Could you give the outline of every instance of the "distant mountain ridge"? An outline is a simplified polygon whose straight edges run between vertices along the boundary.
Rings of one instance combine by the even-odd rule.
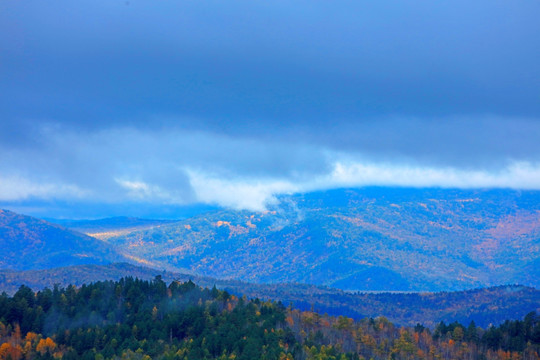
[[[519,319],[532,311],[540,312],[540,290],[522,286],[503,286],[454,292],[420,293],[352,293],[332,288],[302,284],[257,284],[163,271],[124,263],[117,263],[106,265],[81,265],[42,270],[14,271],[0,270],[0,292],[5,291],[13,295],[23,284],[35,290],[40,290],[46,287],[52,288],[56,284],[65,287],[71,284],[78,286],[104,280],[118,280],[122,277],[129,276],[147,280],[151,280],[158,275],[166,282],[176,280],[184,282],[190,280],[204,287],[210,288],[216,286],[239,296],[246,295],[248,299],[253,298],[278,300],[287,305],[292,303],[296,308],[306,310],[313,309],[319,312],[337,316],[342,315],[360,319],[367,317],[385,316],[391,321],[401,325],[413,326],[419,323],[433,327],[441,321],[450,322],[457,321],[467,324],[473,319],[479,326],[486,327],[491,324],[498,324],[507,319]]]
[[[92,234],[101,241],[44,221],[6,211],[0,212],[0,243],[5,253],[0,259],[0,267],[23,270],[82,264],[104,264],[114,261],[128,261],[160,269],[224,279],[236,279],[253,283],[303,283],[336,287],[346,290],[401,291],[428,291],[459,290],[507,284],[521,284],[540,288],[540,191],[374,188],[337,190],[280,197],[279,202],[265,212],[219,210],[173,222],[127,218],[121,218],[76,222],[72,225],[105,232]]]
[[[281,197],[279,203],[266,212],[216,211],[158,227],[110,237],[107,241],[130,255],[149,261],[161,268],[215,277],[263,283],[292,282],[333,286],[349,290],[414,290],[429,291],[456,290],[515,283],[540,287],[539,261],[540,255],[540,191],[429,189],[387,188],[362,188],[327,191]]]
[[[0,259],[0,269],[24,270],[49,268],[63,266],[86,264],[105,264],[126,259],[117,253],[112,246],[94,238],[43,220],[19,214],[6,210],[0,210],[0,248],[2,252]]]

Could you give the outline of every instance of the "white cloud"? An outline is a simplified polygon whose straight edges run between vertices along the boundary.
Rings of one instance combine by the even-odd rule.
[[[347,162],[336,162],[331,173],[307,181],[295,182],[284,179],[250,179],[226,179],[199,172],[188,170],[190,181],[198,200],[205,203],[216,204],[227,207],[257,211],[263,211],[270,204],[276,201],[276,196],[282,194],[347,187],[372,186],[437,187],[478,188],[507,188],[540,190],[540,165],[523,162],[516,162],[502,170],[490,172],[483,170],[466,170],[448,167],[443,168],[373,163]]]
[[[262,179],[260,180],[233,179],[229,180],[210,176],[193,170],[188,170],[191,185],[194,190],[198,200],[205,203],[215,204],[236,209],[243,209],[255,211],[261,211],[265,210],[267,205],[275,201],[275,195],[295,192],[299,190],[298,186],[288,181]]]
[[[492,187],[500,188],[540,189],[540,166],[526,162],[515,162],[500,170],[489,171],[485,170],[467,170],[448,167],[433,167],[411,166],[396,164],[354,163],[345,163],[337,162],[331,174],[325,179],[320,180],[322,187],[325,183],[330,187],[377,185],[425,187],[487,188]]]
[[[167,204],[183,204],[184,202],[182,198],[178,196],[177,189],[165,189],[157,185],[141,181],[137,181],[115,178],[116,183],[120,185],[123,189],[127,190],[126,197],[131,200],[154,202],[159,202]]]
[[[22,200],[30,198],[38,198],[47,199],[60,197],[65,198],[69,197],[74,198],[81,198],[86,196],[89,194],[75,185],[67,184],[39,183],[31,181],[19,176],[0,176],[0,201],[13,201]]]
[[[263,210],[281,194],[346,187],[369,186],[395,186],[477,188],[501,187],[540,190],[540,163],[531,161],[508,162],[509,156],[501,157],[495,168],[491,163],[485,166],[450,166],[448,162],[431,162],[413,157],[375,157],[368,151],[339,151],[334,148],[300,141],[260,140],[248,137],[234,137],[210,133],[161,128],[147,131],[130,128],[115,128],[83,134],[68,130],[55,129],[44,138],[44,146],[17,149],[0,146],[3,155],[0,159],[0,201],[14,201],[28,199],[42,199],[83,200],[98,203],[121,203],[133,201],[154,205],[178,205],[198,203],[215,204],[236,209]]]
[[[132,181],[120,179],[115,179],[116,182],[122,187],[128,191],[131,196],[140,199],[156,197],[161,197],[163,191],[158,187],[149,185],[143,182],[139,181]]]

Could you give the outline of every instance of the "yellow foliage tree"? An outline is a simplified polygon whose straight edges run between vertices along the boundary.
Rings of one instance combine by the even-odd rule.
[[[57,347],[56,343],[50,338],[48,337],[45,339],[41,339],[38,344],[36,348],[36,351],[43,355],[46,353],[52,354],[56,348]]]
[[[5,360],[9,359],[14,360],[20,360],[22,357],[22,349],[19,345],[13,346],[12,344],[8,343],[3,343],[0,347],[0,360]]]

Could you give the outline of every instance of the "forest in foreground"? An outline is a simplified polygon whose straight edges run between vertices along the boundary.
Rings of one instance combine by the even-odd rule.
[[[201,288],[190,281],[184,282],[173,281],[168,285],[159,276],[149,281],[129,277],[114,281],[104,281],[81,286],[56,287],[35,292],[23,285],[12,297],[4,293],[0,297],[0,359],[138,359],[142,360],[159,359],[281,359],[501,359],[540,359],[540,316],[533,312],[521,320],[507,321],[497,326],[481,328],[474,324],[442,323],[431,329],[419,324],[414,327],[398,327],[383,317],[369,318],[357,321],[343,316],[334,317],[310,311],[301,311],[277,302],[238,297],[216,288]]]

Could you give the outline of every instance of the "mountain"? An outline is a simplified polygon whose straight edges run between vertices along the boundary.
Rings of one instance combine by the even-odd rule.
[[[0,259],[0,269],[9,269],[20,270],[39,269],[82,264],[104,264],[126,259],[117,253],[110,245],[91,237],[36,218],[22,215],[6,210],[0,210],[0,248],[2,252]]]
[[[240,297],[244,295],[249,299],[278,300],[302,310],[313,310],[336,316],[347,316],[358,320],[368,317],[384,316],[396,324],[410,326],[420,323],[433,328],[442,321],[449,322],[458,321],[468,325],[473,319],[478,326],[486,327],[491,324],[498,324],[507,319],[520,319],[532,311],[540,312],[540,290],[522,286],[504,286],[453,292],[421,293],[352,293],[329,287],[300,284],[255,284],[232,280],[224,280],[158,270],[124,263],[104,265],[81,265],[42,270],[14,271],[0,270],[0,292],[15,293],[22,284],[36,290],[41,290],[46,287],[53,288],[55,284],[65,287],[71,284],[78,286],[98,281],[115,280],[128,276],[150,281],[158,275],[164,281],[193,281],[202,286],[210,288],[216,286]]]
[[[211,212],[174,223],[112,236],[107,241],[127,254],[150,262],[159,268],[215,277],[263,283],[291,282],[333,286],[347,290],[404,291],[414,290],[427,291],[460,290],[486,286],[518,283],[539,288],[538,263],[540,256],[540,191],[429,189],[389,188],[367,187],[284,196],[266,212],[254,212],[229,210]]]
[[[351,291],[429,291],[460,290],[507,284],[520,284],[540,288],[540,191],[381,188],[360,188],[283,196],[265,212],[224,210],[214,211],[176,222],[120,218],[70,223],[106,241],[101,241],[44,221],[4,211],[0,215],[0,240],[4,253],[0,260],[0,267],[16,269],[33,269],[67,265],[105,263],[122,258],[162,270],[256,283],[303,283],[335,287]]]

